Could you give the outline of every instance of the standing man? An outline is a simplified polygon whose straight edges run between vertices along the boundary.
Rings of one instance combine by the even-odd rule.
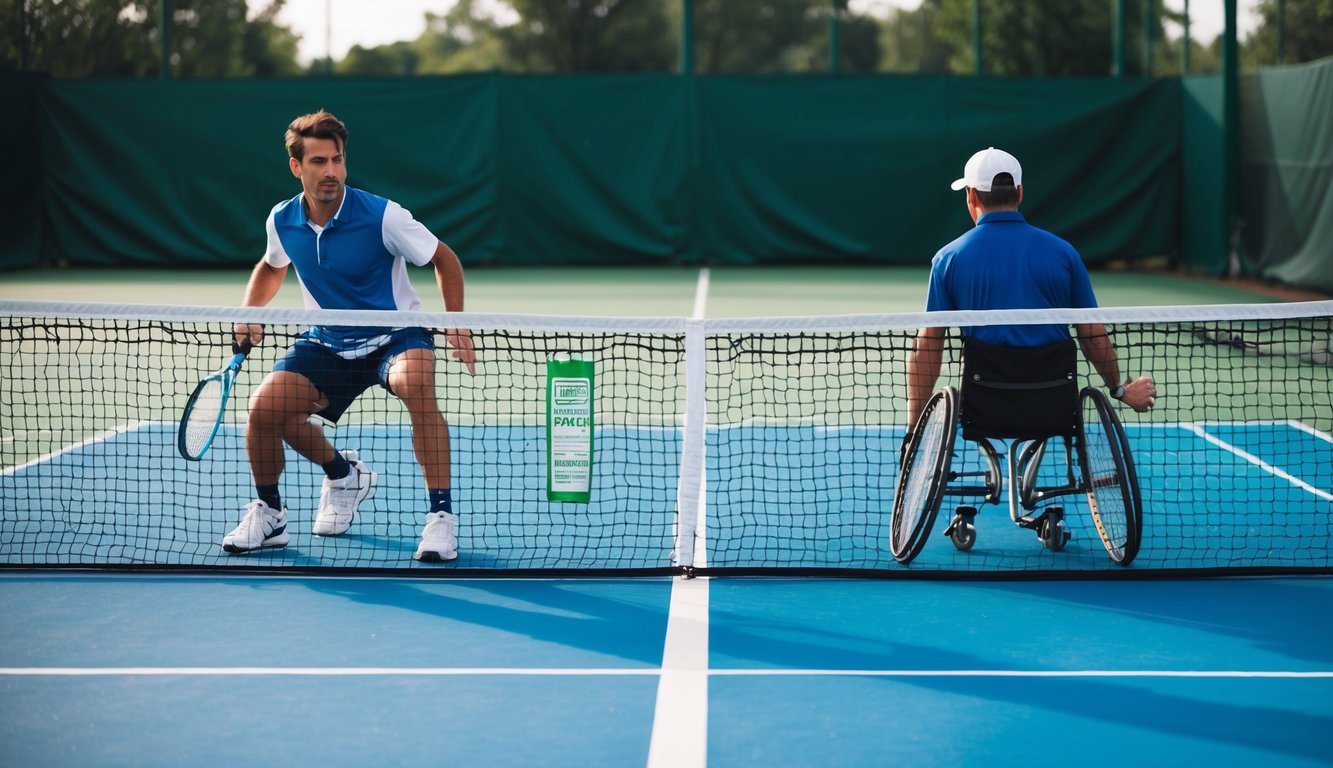
[[[400,399],[410,414],[414,455],[422,468],[430,504],[415,559],[436,562],[457,557],[457,523],[452,507],[448,427],[436,401],[434,342],[426,329],[319,326],[304,332],[251,395],[245,441],[258,498],[247,505],[241,523],[223,538],[223,549],[233,554],[286,545],[290,538],[278,484],[284,465],[284,442],[325,472],[313,533],[333,537],[348,531],[360,503],[373,494],[378,476],[352,451],[337,451],[310,415],[336,422],[357,397],[376,383]],[[290,172],[301,182],[302,193],[275,206],[267,217],[267,250],[252,272],[244,296],[244,306],[265,306],[276,294],[290,266],[294,266],[308,309],[417,311],[421,300],[406,275],[406,264],[433,266],[447,312],[464,310],[463,271],[457,255],[397,203],[346,185],[346,125],[326,111],[296,117],[285,133]],[[475,355],[469,331],[460,329],[446,333],[454,356],[475,374]],[[238,345],[258,345],[262,338],[262,326],[240,323],[235,330]]]
[[[993,147],[975,153],[965,165],[964,176],[951,184],[954,191],[966,189],[966,204],[975,227],[940,250],[932,260],[926,311],[1065,308],[1094,308],[1097,304],[1086,269],[1077,251],[1063,239],[1029,224],[1017,210],[1023,198],[1022,169],[1016,157]],[[1114,398],[1141,412],[1154,406],[1156,393],[1154,380],[1147,376],[1122,380],[1116,353],[1102,323],[1077,324],[1078,343]],[[940,370],[945,329],[940,326],[920,329],[908,363],[908,428],[912,429],[933,392]],[[1067,325],[1005,325],[962,328],[964,336],[991,345],[1030,348],[1041,347],[1070,339]]]

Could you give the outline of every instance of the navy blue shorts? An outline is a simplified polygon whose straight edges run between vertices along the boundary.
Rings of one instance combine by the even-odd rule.
[[[317,414],[331,422],[336,422],[357,397],[376,383],[390,391],[387,379],[390,367],[397,356],[410,349],[434,349],[433,337],[423,328],[408,328],[395,331],[389,342],[365,357],[350,359],[343,358],[327,347],[304,338],[299,339],[274,366],[273,371],[287,371],[303,375],[322,393],[330,404]]]

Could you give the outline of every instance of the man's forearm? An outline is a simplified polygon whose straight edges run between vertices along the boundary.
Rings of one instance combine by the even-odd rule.
[[[446,310],[453,312],[464,311],[464,281],[461,263],[457,256],[448,246],[441,242],[438,247],[433,261],[437,282]]]
[[[252,307],[266,306],[277,293],[281,286],[286,270],[272,267],[262,260],[255,267],[247,284],[243,299],[243,306]]]
[[[909,357],[907,371],[908,429],[913,428],[932,393],[942,365],[942,339],[935,329],[922,329],[916,338],[913,350]]]
[[[1115,349],[1103,325],[1099,324],[1087,324],[1076,326],[1080,346],[1085,356],[1101,376],[1106,387],[1113,388],[1121,383],[1119,364]]]

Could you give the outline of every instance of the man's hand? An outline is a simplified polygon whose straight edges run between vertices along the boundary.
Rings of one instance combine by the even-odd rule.
[[[263,335],[263,326],[258,324],[250,324],[240,323],[235,326],[233,341],[237,348],[247,350],[260,345]]]
[[[470,374],[475,374],[475,354],[470,329],[448,329],[446,333],[446,340],[453,349],[452,356],[465,364]]]
[[[1150,376],[1142,376],[1137,379],[1126,381],[1123,385],[1124,390],[1123,394],[1119,399],[1138,412],[1146,412],[1154,406],[1157,394],[1155,382]]]

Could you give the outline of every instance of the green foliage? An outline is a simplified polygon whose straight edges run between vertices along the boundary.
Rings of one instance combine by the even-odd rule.
[[[952,54],[952,46],[937,35],[935,24],[940,10],[938,2],[923,2],[915,9],[895,9],[880,27],[880,47],[882,51],[880,69],[893,72],[942,74],[949,71],[949,64]]]
[[[1104,76],[1111,73],[1113,61],[1114,0],[981,0],[983,74],[1003,76]],[[972,0],[924,0],[921,6],[934,8],[934,34],[952,51],[949,61],[950,71],[971,74],[976,68],[973,46]],[[1143,2],[1129,0],[1125,10],[1126,75],[1142,75],[1143,27]],[[1156,19],[1155,40],[1164,40],[1160,15]]]
[[[368,48],[357,46],[333,66],[335,75],[402,76],[483,71],[530,73],[670,71],[679,68],[682,0],[458,0],[442,14],[426,14],[426,31],[416,39]],[[838,8],[839,71],[848,73],[880,71],[971,74],[976,71],[971,0],[924,0],[912,10],[879,5],[880,16],[851,14],[844,0],[692,0],[695,72],[709,74],[830,71],[831,14]],[[157,77],[161,68],[161,0],[0,0],[0,71],[27,69],[61,77]],[[1103,76],[1112,72],[1115,0],[981,0],[983,73],[993,76]],[[168,44],[172,77],[263,77],[330,74],[322,59],[304,68],[296,61],[298,37],[276,19],[286,0],[270,0],[247,19],[247,0],[173,0]],[[1289,64],[1333,55],[1333,0],[1284,0],[1285,17],[1279,25],[1278,0],[1257,0],[1261,24],[1241,45],[1242,64],[1249,67],[1279,64],[1279,27],[1283,60]],[[1125,75],[1169,75],[1182,71],[1182,40],[1166,36],[1182,22],[1181,13],[1158,0],[1126,0]],[[1211,72],[1220,69],[1219,41],[1191,42],[1189,72]],[[1150,40],[1144,39],[1145,2],[1153,2]],[[1143,53],[1151,42],[1151,62]]]
[[[371,72],[368,55],[355,66],[339,67],[339,72],[355,72],[359,74],[446,74],[509,69],[506,50],[500,36],[501,24],[491,15],[496,4],[472,0],[459,0],[444,14],[426,13],[426,30],[416,40],[393,44],[391,54],[380,59],[380,68]],[[374,53],[379,49],[371,49],[366,53]]]
[[[880,41],[880,23],[872,17],[845,13],[839,13],[838,27],[839,51],[838,73],[846,74],[871,73],[878,70],[881,58]],[[804,53],[792,57],[793,71],[808,72],[828,72],[831,67],[830,44],[832,40],[832,31],[828,28],[831,21],[826,15],[822,29],[797,50]]]
[[[499,23],[478,6],[478,0],[460,0],[444,15],[426,14],[427,25],[424,34],[411,44],[419,59],[419,74],[447,74],[463,72],[488,71],[505,69],[506,61],[503,43],[498,35]]]
[[[805,0],[695,0],[695,45],[696,71],[703,73],[736,73],[796,71],[809,68],[810,55],[803,49],[827,31],[827,20],[816,11],[816,4]]]
[[[428,14],[426,32],[411,44],[414,59],[397,50],[353,50],[338,73],[378,74],[439,73],[498,70],[520,73],[674,71],[678,66],[681,2],[677,0],[509,0],[500,20],[486,12],[496,4],[461,0],[443,16]],[[830,0],[695,0],[696,71],[702,73],[823,72],[829,70]],[[841,72],[874,72],[879,66],[879,22],[875,18],[841,12],[839,24]]]
[[[1280,25],[1282,46],[1281,57],[1278,50],[1279,34],[1278,0],[1261,0],[1257,5],[1262,24],[1246,39],[1241,52],[1241,63],[1248,67],[1267,66],[1275,64],[1306,62],[1333,55],[1333,0],[1284,0],[1283,14]]]
[[[496,29],[507,58],[518,72],[602,72],[669,71],[674,65],[676,57],[675,38],[663,0],[567,0],[557,3],[546,0],[509,0],[509,5],[518,13],[518,22]]]
[[[0,0],[0,37],[4,46],[4,69],[13,71],[25,60],[28,69],[42,71],[61,77],[109,76],[142,76],[155,72],[157,67],[156,31],[142,22],[147,15],[144,3],[127,3],[120,0],[26,0],[26,15],[21,0]]]
[[[0,68],[12,71],[22,67],[60,77],[139,77],[160,75],[162,65],[160,16],[162,3],[149,0],[0,0],[0,50],[5,54]],[[246,0],[174,0],[172,7],[168,44],[173,77],[226,77],[297,74],[295,37],[291,31],[277,25],[275,19],[285,0],[275,0],[248,21]]]
[[[421,58],[414,44],[405,41],[366,49],[358,45],[351,48],[346,57],[336,64],[335,71],[340,75],[383,76],[408,76],[420,74]]]
[[[274,0],[244,26],[242,49],[243,60],[248,63],[254,76],[286,76],[298,74],[300,69],[297,63],[298,38],[291,30],[277,23],[276,18],[286,0]]]

